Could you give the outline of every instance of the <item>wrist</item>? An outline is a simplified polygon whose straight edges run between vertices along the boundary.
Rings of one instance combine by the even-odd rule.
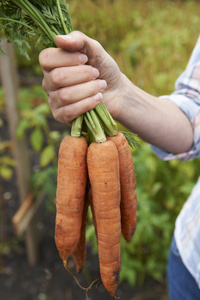
[[[118,88],[118,94],[117,92],[118,97],[119,107],[119,112],[116,118],[116,120],[127,128],[133,130],[132,125],[133,127],[133,119],[137,118],[140,113],[144,110],[144,102],[140,93],[140,89],[135,86],[122,72],[121,75],[121,82]]]

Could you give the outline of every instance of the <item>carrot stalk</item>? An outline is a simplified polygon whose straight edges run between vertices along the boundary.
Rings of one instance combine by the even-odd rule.
[[[84,114],[84,120],[86,124],[89,129],[91,135],[92,134],[94,138],[94,139],[97,143],[101,143],[106,141],[106,137],[103,128],[102,128],[98,118],[97,115],[94,110],[90,110]]]
[[[80,137],[82,134],[82,129],[83,119],[83,115],[80,116],[75,119],[74,120],[72,124],[71,132],[71,136],[76,137]]]
[[[112,117],[103,103],[101,102],[95,109],[95,110],[98,115],[98,116],[102,123],[107,134],[112,136],[117,135],[118,131],[118,127],[116,123],[113,119]]]

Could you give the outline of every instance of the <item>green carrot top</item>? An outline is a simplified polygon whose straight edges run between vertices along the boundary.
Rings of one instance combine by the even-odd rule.
[[[4,30],[4,34],[8,41],[17,46],[22,54],[29,58],[27,51],[29,47],[29,42],[37,37],[36,42],[36,46],[41,42],[45,48],[55,46],[55,35],[69,34],[72,30],[72,26],[71,19],[66,1],[62,0],[2,0],[0,4],[0,31]],[[0,54],[4,53],[0,47]]]

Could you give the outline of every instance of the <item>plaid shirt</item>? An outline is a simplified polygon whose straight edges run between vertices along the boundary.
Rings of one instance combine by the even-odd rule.
[[[194,129],[194,143],[192,148],[186,153],[174,154],[165,152],[158,148],[151,146],[152,149],[158,157],[164,160],[178,159],[183,161],[186,160],[191,160],[200,157],[200,35],[186,68],[177,80],[175,86],[175,92],[170,95],[160,97],[166,99],[166,98],[175,103],[188,117]],[[194,188],[190,196],[184,205],[176,221],[175,228],[175,238],[178,249],[183,262],[198,284],[200,289],[200,177]]]

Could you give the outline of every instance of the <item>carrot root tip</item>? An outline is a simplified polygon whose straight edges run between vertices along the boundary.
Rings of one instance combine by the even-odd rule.
[[[69,273],[73,277],[77,284],[81,289],[86,291],[86,299],[88,299],[88,295],[87,294],[90,289],[91,289],[94,284],[95,283],[99,281],[101,281],[101,279],[97,279],[92,282],[89,286],[90,287],[85,288],[87,287],[84,287],[81,285],[76,277],[68,267],[67,265],[67,261],[65,260],[64,259],[63,264],[65,268]]]

